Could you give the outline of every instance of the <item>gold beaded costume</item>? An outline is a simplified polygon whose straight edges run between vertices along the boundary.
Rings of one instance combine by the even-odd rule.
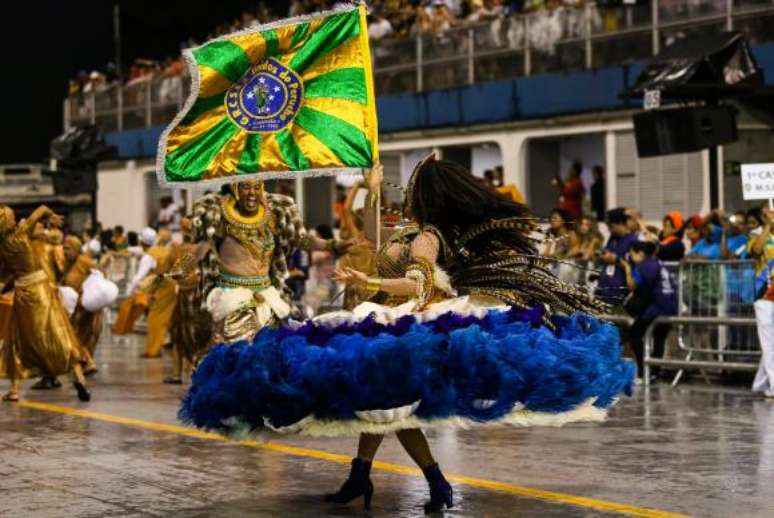
[[[40,208],[29,218],[0,239],[0,261],[4,270],[11,275],[14,281],[14,299],[8,339],[4,344],[0,360],[0,376],[11,379],[20,379],[41,376],[57,376],[70,372],[75,364],[84,362],[87,355],[83,351],[60,299],[58,290],[51,282],[44,268],[43,258],[35,253],[31,239],[35,224],[47,209]]]

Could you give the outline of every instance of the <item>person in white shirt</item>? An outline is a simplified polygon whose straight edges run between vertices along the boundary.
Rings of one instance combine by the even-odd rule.
[[[139,285],[145,277],[156,268],[157,264],[155,259],[147,253],[143,253],[136,272],[127,289],[127,293],[131,295],[135,292]],[[144,251],[153,246],[156,241],[156,231],[148,226],[140,233],[140,241]]]
[[[372,20],[368,27],[368,34],[371,40],[376,41],[380,40],[393,33],[393,29],[389,21],[384,16],[382,12],[378,11],[374,11],[372,15]]]

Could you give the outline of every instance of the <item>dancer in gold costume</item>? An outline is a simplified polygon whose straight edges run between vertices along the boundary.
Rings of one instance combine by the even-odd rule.
[[[85,385],[82,367],[86,357],[71,325],[56,288],[50,281],[44,269],[42,258],[36,255],[32,243],[32,236],[37,222],[47,219],[59,227],[62,219],[45,206],[37,208],[30,217],[17,226],[14,211],[5,205],[0,210],[0,260],[3,270],[9,273],[13,280],[15,289],[11,323],[8,340],[4,343],[0,357],[0,375],[11,380],[10,391],[2,397],[4,401],[18,401],[20,379],[43,375],[55,376],[73,372],[79,399],[87,402],[91,397]]]
[[[177,283],[177,300],[170,328],[170,333],[173,345],[173,374],[163,380],[166,384],[181,384],[184,366],[192,367],[201,353],[207,349],[212,331],[212,323],[210,315],[203,307],[203,288],[199,271],[185,263],[192,261],[195,248],[192,222],[188,217],[181,220],[181,229],[183,233],[183,244],[173,245],[171,255],[174,261],[174,266],[169,274]]]
[[[174,260],[169,244],[171,240],[171,233],[166,229],[159,229],[157,243],[146,251],[146,256],[151,258],[153,262],[153,267],[144,285],[148,287],[149,294],[148,319],[148,327],[145,352],[140,356],[144,358],[159,358],[167,335],[177,299],[176,292],[176,283],[172,278],[166,275],[171,269]]]
[[[89,255],[81,253],[82,243],[75,235],[66,236],[63,248],[66,262],[63,279],[63,285],[72,288],[81,296],[84,282],[96,266],[95,262]],[[88,350],[90,356],[89,363],[85,369],[86,376],[97,372],[96,366],[93,360],[93,356],[101,333],[103,317],[103,311],[89,312],[79,302],[71,318],[72,324],[83,347]]]

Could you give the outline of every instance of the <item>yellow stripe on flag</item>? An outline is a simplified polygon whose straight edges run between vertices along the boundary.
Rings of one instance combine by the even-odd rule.
[[[199,65],[199,71],[200,81],[199,98],[208,97],[219,94],[225,91],[233,84],[230,79],[227,78],[211,67],[204,65]]]
[[[166,148],[167,154],[171,153],[183,145],[194,140],[203,135],[223,120],[226,115],[226,111],[225,106],[221,106],[216,109],[207,112],[195,120],[192,124],[184,126],[182,125],[177,126],[169,135]]]
[[[355,37],[340,45],[334,52],[330,52],[318,60],[301,76],[303,81],[307,81],[322,74],[335,70],[345,68],[354,68],[363,67],[363,61],[359,38]]]
[[[243,130],[239,130],[220,150],[211,161],[204,176],[204,179],[210,179],[222,177],[233,176],[237,175],[237,166],[241,155],[244,149],[248,133]]]
[[[261,146],[259,158],[259,171],[284,170],[288,169],[287,165],[284,161],[276,138],[276,134],[265,134],[261,142]]]
[[[365,5],[361,4],[358,9],[360,21],[360,34],[361,54],[365,76],[367,95],[367,105],[365,108],[365,134],[371,144],[372,150],[373,163],[379,163],[378,142],[378,124],[376,112],[376,103],[373,79],[373,72],[370,53],[362,51],[369,48],[369,40]]]
[[[335,154],[324,144],[311,134],[298,125],[294,125],[291,131],[291,134],[304,155],[310,163],[313,168],[321,168],[340,167],[344,165]]]
[[[248,57],[253,64],[265,55],[266,47],[266,43],[263,37],[260,33],[256,32],[256,33],[240,35],[228,39],[241,48]]]
[[[366,107],[360,103],[344,99],[324,98],[315,98],[305,99],[304,106],[320,111],[344,121],[365,132],[366,128]]]

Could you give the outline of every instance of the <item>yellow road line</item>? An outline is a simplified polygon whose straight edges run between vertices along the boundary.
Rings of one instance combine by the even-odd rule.
[[[154,431],[176,434],[200,439],[223,442],[290,455],[344,464],[348,464],[352,460],[349,456],[273,442],[266,442],[249,440],[239,441],[227,438],[220,435],[191,428],[148,421],[96,412],[87,411],[69,407],[33,401],[20,401],[17,406],[24,408],[57,413],[102,421]],[[500,482],[458,475],[446,475],[447,479],[455,483],[475,488],[506,493],[518,496],[609,512],[614,512],[631,516],[654,518],[686,518],[686,515],[639,507],[613,502],[563,493],[542,490]],[[397,464],[375,461],[372,468],[391,473],[412,476],[421,476],[420,470],[416,468]]]

